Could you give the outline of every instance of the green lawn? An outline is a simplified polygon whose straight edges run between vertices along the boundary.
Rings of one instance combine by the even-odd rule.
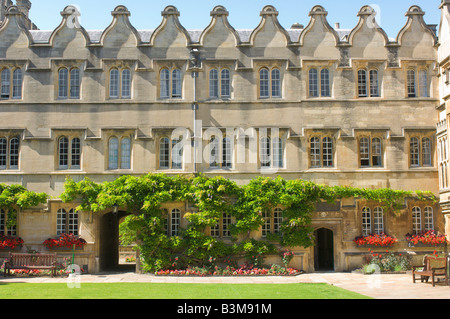
[[[364,299],[369,298],[359,294],[326,284],[231,284],[192,284],[150,283],[81,283],[79,288],[68,288],[66,283],[0,283],[0,299]]]

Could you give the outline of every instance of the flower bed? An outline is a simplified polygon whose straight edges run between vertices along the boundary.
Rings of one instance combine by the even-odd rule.
[[[355,244],[360,247],[367,247],[372,246],[386,247],[394,245],[398,240],[394,237],[383,233],[379,234],[373,234],[368,236],[364,236],[358,237],[354,239]]]
[[[408,234],[406,235],[406,239],[411,245],[416,246],[439,246],[444,245],[448,243],[447,239],[445,235],[436,235],[435,231],[433,230],[428,230],[430,231],[420,233],[419,235],[414,235]]]
[[[286,268],[275,264],[270,266],[270,268],[263,268],[249,267],[245,265],[241,266],[240,268],[236,268],[228,266],[224,268],[216,266],[214,268],[200,267],[189,267],[184,270],[161,270],[156,272],[155,275],[162,276],[198,276],[202,277],[207,276],[289,276],[298,275],[303,272],[299,270],[294,268]]]
[[[0,233],[0,250],[13,250],[17,248],[21,247],[24,242],[21,238],[17,237],[8,236],[2,235]]]
[[[59,238],[55,239],[50,238],[44,241],[43,244],[46,247],[50,249],[60,248],[67,249],[72,249],[75,244],[75,248],[80,248],[84,247],[87,243],[84,239],[79,237],[72,234],[61,234]]]

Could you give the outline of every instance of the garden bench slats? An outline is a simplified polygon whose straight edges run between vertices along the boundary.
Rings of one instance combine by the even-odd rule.
[[[435,287],[435,281],[436,277],[441,276],[445,276],[445,284],[447,285],[449,284],[448,275],[448,262],[447,257],[441,257],[425,256],[424,259],[423,265],[417,266],[412,266],[412,270],[413,282],[414,284],[416,281],[416,275],[421,276],[421,282],[425,281],[428,282],[429,278],[432,277],[432,286]],[[420,270],[416,270],[419,268],[424,268]]]
[[[51,276],[56,275],[56,268],[57,258],[56,254],[39,254],[11,253],[10,251],[8,260],[4,264],[4,276],[6,277],[7,273],[10,274],[10,269],[28,269],[32,270],[36,269],[40,269],[44,270],[49,269],[51,270]]]

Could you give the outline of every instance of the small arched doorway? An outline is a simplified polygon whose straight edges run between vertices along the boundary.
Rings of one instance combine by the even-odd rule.
[[[135,270],[135,265],[124,265],[119,263],[120,256],[119,247],[120,249],[119,232],[119,224],[123,217],[124,217],[130,214],[126,212],[120,211],[116,213],[113,212],[104,214],[101,218],[100,225],[100,248],[99,261],[100,271],[111,270]]]
[[[314,265],[315,271],[334,271],[334,246],[333,231],[329,229],[325,228],[319,228],[314,233],[315,237],[314,258]]]

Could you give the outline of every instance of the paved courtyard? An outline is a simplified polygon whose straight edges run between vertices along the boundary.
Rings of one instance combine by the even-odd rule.
[[[80,277],[81,284],[95,282],[111,283],[116,282],[136,282],[159,283],[222,283],[226,284],[245,283],[263,283],[267,284],[276,283],[326,283],[378,299],[450,299],[450,287],[445,285],[442,281],[432,287],[431,283],[421,283],[419,279],[414,285],[411,274],[398,274],[366,275],[355,273],[346,273],[332,272],[303,274],[291,277],[273,276],[233,277],[181,277],[159,276],[148,274],[137,274],[132,272],[120,273],[111,272],[93,275],[85,274]],[[0,279],[0,283],[11,282],[45,283],[56,282],[67,283],[67,278],[36,277],[20,278],[16,278],[12,277],[6,278],[2,276]]]

